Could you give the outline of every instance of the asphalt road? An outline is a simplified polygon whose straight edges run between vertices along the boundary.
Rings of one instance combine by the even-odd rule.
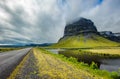
[[[24,49],[11,51],[2,53],[0,53],[0,79],[6,79],[14,69],[21,61],[25,55],[29,52],[31,48],[26,48]]]

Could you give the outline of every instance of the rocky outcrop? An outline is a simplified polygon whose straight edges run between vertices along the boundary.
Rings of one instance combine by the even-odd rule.
[[[84,18],[80,18],[79,20],[71,24],[66,25],[64,32],[64,37],[67,36],[71,36],[78,35],[84,33],[97,33],[97,30],[94,24],[91,20]]]

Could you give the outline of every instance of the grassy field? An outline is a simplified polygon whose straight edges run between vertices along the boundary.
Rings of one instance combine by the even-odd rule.
[[[56,44],[51,46],[51,47],[56,48],[82,48],[97,47],[105,47],[108,46],[106,47],[115,46],[120,46],[120,44],[109,40],[98,35],[92,34],[94,35],[92,35],[87,38],[83,35],[81,34],[82,35],[73,36],[69,36],[65,37],[62,39]]]
[[[117,73],[109,73],[109,72],[96,69],[94,69],[96,65],[94,64],[90,65],[93,67],[89,67],[89,65],[85,64],[82,62],[81,63],[77,62],[78,61],[74,58],[67,58],[62,55],[59,55],[53,54],[45,50],[41,49],[35,49],[34,52],[34,54],[37,60],[38,60],[38,64],[37,65],[39,69],[40,76],[44,79],[117,79]]]
[[[78,69],[65,62],[62,61],[58,58],[51,56],[50,54],[44,53],[42,53],[46,51],[41,50],[43,51],[35,49],[34,53],[36,58],[37,58],[38,62],[38,64],[37,64],[39,68],[39,72],[41,77],[44,79],[88,79],[86,78],[92,79],[93,77],[94,76],[88,73]]]
[[[115,47],[117,48],[108,48],[102,49],[104,48],[99,48],[95,49],[97,48],[91,49],[68,49],[61,51],[59,51],[59,54],[61,54],[67,57],[73,57],[77,58],[78,61],[83,61],[90,64],[93,60],[94,61],[98,63],[98,66],[100,62],[99,61],[99,60],[104,59],[108,59],[112,58],[117,59],[115,58],[120,58],[120,51],[119,47]]]
[[[111,73],[107,71],[103,70],[99,70],[94,62],[89,66],[89,65],[82,62],[77,62],[77,59],[72,57],[68,58],[62,55],[52,54],[54,53],[49,52],[44,49],[38,48],[34,48],[32,53],[32,50],[23,60],[15,69],[11,74],[9,78],[7,79],[119,79],[120,77],[119,77],[117,72],[113,72]]]
[[[116,48],[112,49],[87,49],[86,51],[94,53],[106,54],[110,54],[114,55],[112,54],[120,55],[120,48]]]
[[[0,53],[3,52],[15,50],[22,49],[20,48],[0,48]]]

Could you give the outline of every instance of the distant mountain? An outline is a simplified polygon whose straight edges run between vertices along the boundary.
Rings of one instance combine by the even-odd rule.
[[[32,47],[39,46],[43,47],[48,46],[55,44],[56,43],[45,43],[39,44],[31,43],[29,44],[0,44],[0,47]]]
[[[39,46],[44,47],[49,46],[54,44],[56,43],[47,43],[37,44],[31,43],[33,44],[28,44],[24,46]]]
[[[114,42],[105,38],[106,37],[101,36],[99,32],[98,32],[96,27],[92,21],[88,19],[84,18],[80,18],[79,20],[71,24],[66,25],[64,32],[64,36],[58,41],[59,42],[55,44],[51,47],[89,47],[104,46],[119,46],[120,44],[116,42]]]
[[[0,44],[0,47],[22,47],[26,45],[20,44]]]
[[[119,42],[120,42],[120,33],[113,33],[110,31],[101,31],[103,32],[99,32],[101,36],[102,36],[112,41]]]

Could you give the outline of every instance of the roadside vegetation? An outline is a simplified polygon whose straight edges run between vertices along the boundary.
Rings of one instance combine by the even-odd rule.
[[[0,53],[8,51],[17,50],[22,48],[4,48],[0,47]]]
[[[35,48],[34,52],[36,59],[37,57],[38,62],[37,66],[39,67],[39,74],[41,78],[46,79],[88,79],[86,78],[92,79],[93,77],[94,76],[86,72],[82,72],[84,71],[78,69],[67,63],[61,60],[54,55],[51,54],[44,50],[36,49]]]
[[[36,49],[38,48],[34,49],[34,53],[37,60],[38,60],[38,64],[37,65],[39,69],[39,73],[42,78],[45,79],[74,79],[72,78],[77,79],[118,79],[120,78],[118,73],[117,72],[113,72],[111,73],[107,71],[103,70],[99,70],[96,64],[97,63],[92,62],[92,64],[90,65],[87,64],[82,62],[78,62],[76,58],[72,57],[68,58],[62,55],[59,55],[51,53],[43,49]]]
[[[78,62],[76,58],[72,57],[66,57],[63,55],[58,54],[54,54],[44,49],[40,48],[34,48],[33,51],[32,51],[26,55],[26,56],[22,61],[15,69],[11,74],[9,78],[7,79],[120,79],[120,77],[118,76],[120,76],[118,72],[113,72],[111,73],[107,71],[103,70],[99,70],[97,64],[94,62],[93,62],[89,65],[85,63],[81,62]]]

